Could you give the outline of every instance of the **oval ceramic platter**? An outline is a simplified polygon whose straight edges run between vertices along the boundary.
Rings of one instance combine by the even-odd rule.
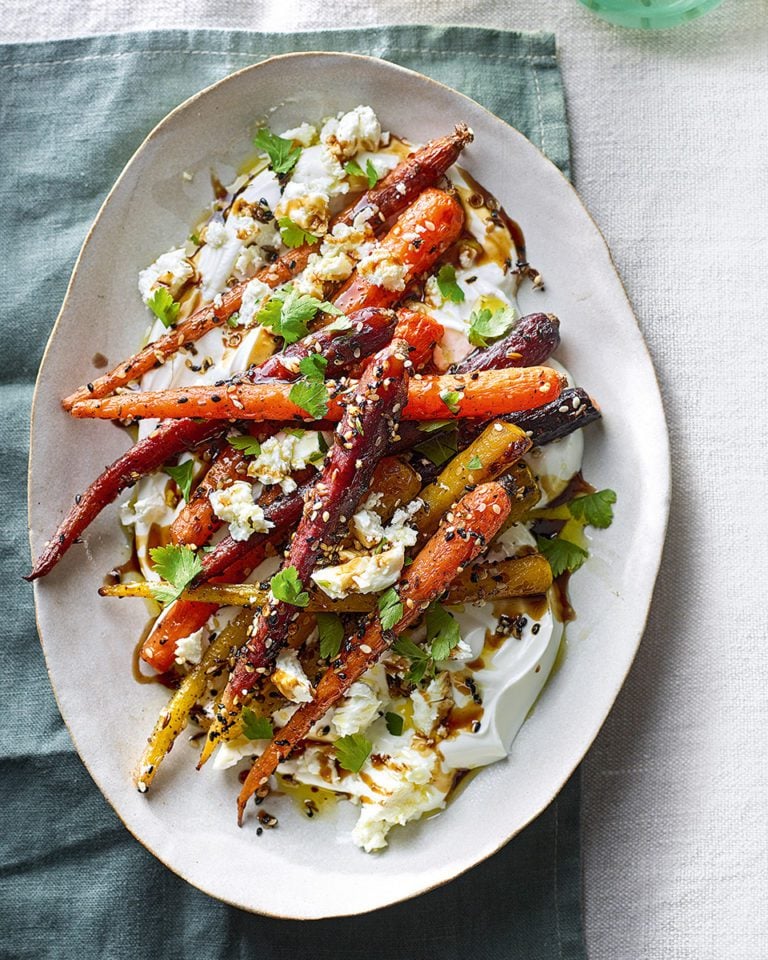
[[[255,121],[266,119],[277,130],[364,104],[372,104],[384,126],[417,143],[446,133],[460,120],[472,126],[476,138],[461,160],[523,226],[530,258],[546,279],[545,293],[522,290],[521,307],[554,311],[562,318],[564,343],[558,356],[602,404],[603,423],[590,428],[583,471],[593,484],[615,488],[619,497],[614,525],[594,538],[590,558],[571,584],[578,619],[568,627],[568,655],[515,740],[509,759],[482,770],[440,815],[395,831],[384,854],[365,855],[347,839],[357,811],[349,803],[310,821],[285,800],[278,828],[257,839],[255,828],[237,829],[231,781],[208,767],[196,774],[187,740],[181,738],[152,791],[144,797],[133,788],[130,774],[167,694],[160,685],[136,685],[131,668],[132,650],[146,619],[142,603],[99,599],[95,593],[125,547],[114,507],[106,510],[56,570],[35,587],[39,629],[57,702],[88,771],[131,832],[171,869],[207,893],[245,909],[285,917],[313,918],[361,913],[416,895],[458,875],[498,850],[549,804],[584,755],[610,710],[632,661],[644,627],[662,547],[668,509],[669,473],[666,426],[651,361],[603,238],[570,185],[526,138],[471,100],[420,75],[379,60],[344,54],[305,53],[274,58],[236,73],[182,104],[151,133],[118,179],[86,239],[40,370],[34,404],[30,462],[30,520],[32,552],[37,555],[78,492],[125,449],[126,435],[99,422],[75,421],[62,411],[58,400],[94,375],[92,357],[99,351],[113,363],[134,351],[147,319],[135,289],[138,271],[188,232],[190,222],[210,201],[209,172],[214,167],[224,180],[248,155]]]

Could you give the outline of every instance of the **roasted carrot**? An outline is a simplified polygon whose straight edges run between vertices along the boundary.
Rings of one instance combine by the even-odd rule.
[[[222,664],[244,641],[250,617],[244,612],[239,615],[212,640],[199,664],[190,670],[161,712],[150,736],[134,775],[134,781],[140,793],[146,793],[152,783],[160,765],[171,749],[175,740],[187,725],[191,710],[210,683],[211,672],[223,668]]]
[[[463,208],[454,197],[442,190],[431,188],[424,191],[412,205],[406,209],[389,232],[378,244],[376,252],[382,259],[382,268],[366,274],[360,265],[334,301],[336,306],[346,312],[368,306],[387,306],[397,303],[411,280],[430,269],[448,247],[458,238],[464,223]],[[399,283],[389,279],[383,284],[385,272],[399,275]]]
[[[287,758],[312,727],[383,654],[389,648],[395,637],[417,620],[430,601],[442,595],[460,571],[483,551],[504,522],[511,508],[510,498],[503,484],[492,482],[480,486],[465,495],[453,511],[419,553],[398,584],[397,591],[402,608],[400,618],[389,631],[383,630],[379,616],[374,614],[365,627],[348,637],[346,648],[319,681],[314,700],[301,706],[278,733],[251,769],[238,798],[238,822],[242,823],[246,803],[257,790],[266,787],[269,778],[281,761]]]
[[[456,605],[542,594],[551,586],[552,574],[549,562],[540,554],[536,553],[521,557],[476,565],[467,569],[453,580],[444,602],[449,605]],[[234,583],[211,583],[184,591],[181,599],[225,606],[259,608],[269,603],[268,584]],[[310,592],[306,613],[329,612],[341,614],[373,612],[377,606],[377,597],[372,594],[352,593],[340,600],[332,600],[319,591]],[[122,584],[107,585],[99,589],[100,596],[124,598],[153,598],[153,583],[149,581],[133,581]]]
[[[543,365],[560,344],[559,319],[553,314],[534,313],[522,317],[512,331],[505,337],[493,344],[475,350],[451,368],[451,372],[460,373],[468,373],[485,370]]]
[[[282,543],[300,518],[303,506],[302,494],[307,490],[301,487],[293,494],[280,496],[265,506],[265,516],[274,526],[266,532],[255,534],[247,541],[230,541],[238,546],[229,555],[219,549],[215,558],[213,552],[203,556],[203,573],[198,577],[197,582],[237,582],[243,579],[262,562],[268,549]],[[217,608],[209,605],[183,600],[177,600],[150,632],[141,649],[141,658],[160,672],[164,672],[172,665],[178,640],[199,629]],[[308,470],[302,480],[308,480]]]
[[[171,541],[175,544],[184,544],[200,546],[207,542],[214,532],[221,527],[222,522],[216,518],[209,501],[210,494],[216,490],[225,488],[238,479],[242,478],[245,472],[245,460],[242,452],[226,444],[218,453],[187,503],[183,507],[171,525],[170,532]]]
[[[162,674],[173,666],[178,641],[200,629],[219,608],[220,604],[181,599],[174,602],[155,623],[142,645],[140,653],[141,659]],[[243,580],[265,557],[267,544],[262,542],[254,547],[239,563],[229,568],[224,577],[216,578],[213,582],[237,582]]]
[[[37,560],[27,580],[34,580],[47,574],[51,570],[97,515],[124,490],[134,485],[141,476],[156,470],[176,454],[185,449],[191,449],[222,432],[220,425],[198,423],[191,420],[161,424],[155,432],[137,443],[108,467],[83,494],[75,497],[75,503]]]
[[[183,419],[177,422],[162,424],[155,433],[138,443],[104,471],[84,493],[79,496],[27,578],[33,580],[49,572],[105,506],[116,498],[120,492],[136,483],[140,477],[157,469],[175,455],[225,432],[228,425],[221,422],[215,429],[208,423],[191,419]],[[294,377],[298,375],[298,363],[307,354],[328,347],[334,370],[344,369],[344,364],[355,365],[361,357],[373,353],[390,340],[395,320],[394,315],[386,310],[370,309],[350,315],[351,327],[331,337],[328,330],[316,332],[287,348],[280,363],[285,366],[286,356],[295,363]],[[245,378],[258,378],[259,367],[246,371]],[[269,369],[276,375],[277,363],[270,363]]]
[[[376,465],[386,450],[404,402],[407,386],[407,344],[394,340],[392,345],[372,360],[350,399],[319,478],[308,495],[303,515],[286,555],[283,569],[293,568],[294,577],[303,591],[309,586],[311,574],[320,556],[340,538],[345,523],[368,488]],[[209,740],[216,741],[239,714],[240,706],[258,680],[269,668],[286,641],[288,628],[297,615],[297,607],[285,600],[275,599],[256,616],[250,638],[241,651],[217,709],[216,717],[209,732]]]
[[[464,125],[458,125],[453,134],[429,142],[405,159],[377,186],[363,194],[353,206],[332,221],[352,224],[357,215],[366,209],[371,211],[370,220],[375,229],[407,207],[427,187],[436,182],[456,160],[464,146],[472,140],[472,132]],[[224,296],[219,306],[210,305],[203,307],[168,333],[105,375],[82,387],[62,402],[66,410],[80,400],[104,396],[140,377],[155,366],[161,356],[165,361],[185,344],[194,342],[215,326],[222,324],[240,308],[243,291],[248,281],[243,281],[234,285]],[[257,275],[262,282],[274,288],[290,280],[304,269],[311,254],[318,249],[319,244],[306,244],[286,251],[274,263],[263,268]]]
[[[414,370],[418,371],[424,368],[432,359],[433,351],[442,338],[445,330],[441,324],[428,314],[401,307],[397,314],[397,321],[394,336],[407,342],[410,348],[409,357]]]
[[[124,420],[157,417],[166,419],[194,417],[205,419],[243,419],[309,422],[312,418],[290,398],[291,386],[274,380],[262,383],[228,383],[221,386],[174,388],[164,391],[138,392],[78,403],[70,411],[74,417]],[[561,375],[547,366],[484,371],[472,374],[427,375],[411,380],[403,418],[407,420],[436,420],[458,417],[490,417],[536,408],[558,397],[562,384]],[[342,400],[333,381],[327,381],[327,419],[339,421],[343,411]]]

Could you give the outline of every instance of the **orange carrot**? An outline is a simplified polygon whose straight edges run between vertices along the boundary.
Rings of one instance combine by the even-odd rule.
[[[174,663],[177,640],[188,636],[204,626],[210,616],[218,610],[220,605],[188,600],[177,600],[168,609],[164,617],[156,622],[143,644],[140,653],[141,659],[161,673],[170,669]],[[263,561],[266,554],[266,544],[258,546],[237,564],[233,564],[224,576],[214,578],[211,582],[226,583],[238,582],[244,579]]]
[[[415,199],[424,188],[438,179],[455,161],[466,144],[472,141],[472,132],[462,124],[457,126],[452,134],[428,142],[406,158],[377,185],[365,193],[349,208],[341,212],[332,222],[351,224],[359,213],[366,209],[371,211],[375,232],[379,224],[396,215]],[[196,341],[212,328],[223,323],[240,307],[247,280],[235,284],[224,296],[219,307],[205,306],[164,335],[108,373],[76,391],[62,402],[65,410],[69,410],[75,403],[85,399],[103,397],[136,379],[177,352],[183,344]],[[319,242],[291,249],[282,254],[275,262],[262,268],[256,275],[262,282],[273,288],[287,282],[304,269],[310,256],[319,246]]]
[[[230,382],[226,385],[176,388],[164,391],[136,392],[76,404],[71,412],[74,417],[123,420],[156,417],[164,419],[184,418],[295,421],[312,421],[310,415],[290,399],[292,384],[274,381],[252,384]],[[448,419],[454,417],[491,417],[536,408],[557,398],[563,385],[561,375],[549,367],[527,367],[459,374],[427,375],[412,379],[409,384],[407,405],[403,414],[405,420]],[[342,417],[342,406],[333,381],[327,381],[328,407],[325,419],[337,421]]]
[[[413,365],[413,369],[418,371],[431,361],[434,349],[443,337],[444,329],[442,325],[428,314],[407,309],[402,307],[397,313],[398,320],[393,337],[405,340],[410,346],[409,359]]]
[[[243,453],[227,444],[221,449],[189,501],[184,506],[171,525],[170,530],[171,541],[175,544],[192,544],[199,547],[207,542],[214,532],[222,526],[223,521],[216,518],[209,500],[210,494],[231,484],[245,475],[245,459]]]
[[[246,802],[257,790],[265,788],[269,778],[281,761],[287,758],[312,727],[389,648],[395,636],[401,633],[420,617],[428,604],[441,595],[466,565],[482,552],[501,527],[511,508],[511,497],[501,483],[491,482],[478,487],[464,496],[428,542],[406,570],[396,589],[402,606],[400,618],[389,631],[384,631],[378,615],[372,617],[364,630],[354,630],[348,637],[342,653],[320,680],[313,701],[302,705],[281,729],[251,769],[238,798],[238,822],[242,823]]]
[[[431,188],[424,191],[418,198],[401,216],[389,232],[378,244],[376,250],[385,266],[392,265],[393,271],[402,270],[401,282],[386,286],[374,282],[380,270],[368,275],[358,269],[335,299],[334,304],[346,313],[367,306],[390,306],[397,302],[412,279],[430,269],[441,255],[458,237],[464,225],[464,214],[461,205],[454,197],[442,190]]]

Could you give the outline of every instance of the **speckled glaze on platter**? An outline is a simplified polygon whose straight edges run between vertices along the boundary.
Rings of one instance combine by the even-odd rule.
[[[273,58],[232,75],[184,103],[159,124],[132,158],[102,207],[85,242],[41,367],[34,401],[30,459],[30,538],[35,555],[68,506],[72,490],[83,489],[102,467],[125,449],[125,436],[93,422],[75,422],[60,408],[59,399],[94,375],[90,360],[98,351],[112,360],[131,354],[145,321],[135,290],[136,275],[156,251],[169,247],[208,201],[207,171],[235,169],[249,150],[254,121],[265,118],[277,129],[370,102],[386,127],[417,143],[444,134],[458,121],[468,122],[477,136],[462,161],[524,227],[529,255],[547,281],[543,294],[522,289],[522,310],[545,309],[557,313],[563,321],[563,344],[557,356],[599,399],[605,417],[586,443],[585,473],[595,485],[616,488],[621,499],[613,526],[592,541],[590,558],[573,582],[573,602],[579,618],[568,627],[568,655],[516,739],[509,759],[482,770],[439,816],[405,827],[384,854],[367,857],[347,839],[356,812],[346,804],[312,821],[286,808],[279,829],[257,839],[255,830],[237,829],[229,784],[206,767],[199,775],[186,757],[169,757],[161,788],[144,797],[135,791],[129,775],[166,694],[160,686],[137,686],[129,669],[133,646],[146,618],[142,607],[98,599],[96,592],[119,550],[121,531],[109,509],[89,529],[86,545],[35,586],[38,625],[56,698],[77,748],[93,778],[130,831],[168,867],[205,892],[245,909],[278,916],[305,919],[362,913],[418,894],[450,879],[492,854],[547,806],[588,749],[618,693],[642,635],[664,540],[669,498],[669,453],[663,410],[650,358],[603,239],[569,183],[522,135],[466,97],[420,75],[377,59],[344,54],[304,53]],[[66,463],[67,483],[51,484],[51,464]],[[108,687],[95,681],[94,651],[100,652],[99,675],[111,677]],[[205,174],[186,181],[180,171]]]

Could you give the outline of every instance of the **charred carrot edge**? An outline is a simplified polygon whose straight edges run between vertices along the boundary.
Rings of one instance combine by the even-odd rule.
[[[238,823],[242,824],[246,803],[254,793],[267,787],[268,780],[281,761],[287,759],[315,722],[346,693],[354,682],[389,649],[394,638],[414,622],[434,598],[440,597],[466,565],[482,552],[501,527],[512,507],[509,496],[502,483],[492,482],[480,486],[465,495],[452,512],[451,521],[446,520],[418,554],[397,587],[403,614],[391,631],[383,631],[378,615],[373,616],[362,630],[348,638],[348,646],[319,681],[313,701],[300,707],[253,765],[238,797]]]
[[[374,229],[405,208],[427,187],[436,181],[455,162],[464,146],[474,138],[466,125],[458,125],[452,134],[429,142],[405,159],[376,187],[368,191],[349,209],[341,213],[332,223],[341,222],[351,224],[360,211],[371,209],[371,221]],[[98,379],[77,390],[63,401],[64,410],[68,410],[79,400],[104,396],[140,377],[155,366],[159,358],[167,359],[186,343],[194,342],[214,327],[223,323],[240,308],[243,290],[249,281],[242,281],[228,290],[218,307],[211,305],[202,308],[167,334]],[[305,245],[283,253],[275,263],[265,267],[256,275],[259,280],[273,288],[287,282],[304,269],[311,254],[318,249],[319,244]]]
[[[218,387],[193,387],[129,394],[76,404],[71,411],[74,417],[124,420],[157,417],[165,419],[195,417],[205,419],[242,419],[311,422],[311,417],[290,399],[291,385],[276,381],[254,384],[231,383]],[[536,408],[558,397],[563,384],[562,376],[548,366],[485,371],[471,374],[427,375],[411,380],[403,420],[438,420],[462,417],[485,418]],[[327,381],[328,403],[326,419],[339,421],[344,411],[334,381]]]
[[[320,476],[308,495],[302,518],[286,555],[284,567],[293,567],[303,590],[309,586],[311,574],[324,549],[339,539],[346,521],[369,486],[376,466],[383,456],[397,424],[407,389],[407,344],[398,340],[372,360],[349,403]],[[217,709],[208,739],[214,742],[231,724],[233,715],[238,714],[240,705],[286,643],[288,628],[298,612],[294,605],[278,600],[271,603],[256,616],[250,638],[239,656]]]
[[[372,305],[391,305],[396,303],[411,280],[429,270],[450,245],[457,239],[464,225],[464,211],[457,199],[446,192],[435,188],[428,188],[401,215],[385,237],[378,242],[377,249],[382,257],[403,269],[402,281],[391,288],[379,286],[356,271],[334,300],[335,306],[346,312]]]

